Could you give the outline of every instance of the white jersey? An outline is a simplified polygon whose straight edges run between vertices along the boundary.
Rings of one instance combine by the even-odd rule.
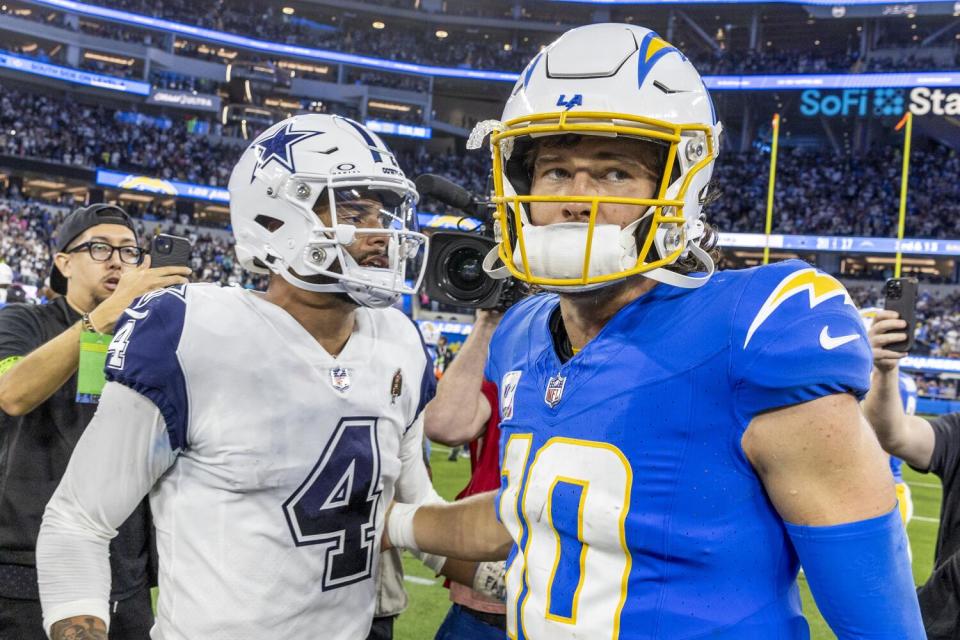
[[[375,581],[384,513],[401,472],[417,474],[414,493],[422,493],[426,476],[422,461],[420,412],[433,390],[432,370],[416,326],[398,310],[356,309],[356,328],[338,358],[331,357],[290,314],[253,292],[211,285],[192,285],[151,293],[126,312],[108,352],[107,377],[152,400],[162,418],[154,447],[164,450],[150,494],[160,559],[159,600],[153,640],[273,638],[365,638],[374,613]],[[50,584],[58,577],[43,570],[43,583]],[[68,471],[69,482],[85,482]],[[401,496],[416,502],[421,496]]]

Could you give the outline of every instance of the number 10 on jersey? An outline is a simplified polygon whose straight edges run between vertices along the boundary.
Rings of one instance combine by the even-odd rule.
[[[507,631],[510,638],[548,638],[560,640],[568,638],[618,638],[619,620],[626,598],[631,559],[625,536],[625,521],[629,509],[632,480],[631,467],[622,452],[611,444],[560,437],[551,438],[538,450],[524,475],[532,446],[532,435],[511,435],[504,449],[502,468],[505,484],[499,507],[502,522],[519,546],[507,572]],[[581,601],[589,602],[589,606],[580,606]]]

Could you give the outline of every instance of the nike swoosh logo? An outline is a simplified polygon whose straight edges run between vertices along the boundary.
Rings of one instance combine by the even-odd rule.
[[[149,315],[150,310],[146,310],[141,312],[129,308],[124,311],[127,315],[136,320],[141,320],[145,318]]]
[[[853,334],[836,337],[831,337],[828,333],[828,326],[824,326],[819,336],[819,341],[822,348],[826,350],[832,350],[839,347],[856,340],[860,337],[859,334]]]

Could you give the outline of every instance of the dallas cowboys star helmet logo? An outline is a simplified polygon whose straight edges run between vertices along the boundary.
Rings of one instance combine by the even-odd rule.
[[[293,123],[288,123],[269,136],[254,143],[257,153],[258,159],[251,177],[251,183],[257,172],[267,166],[270,162],[275,161],[291,173],[295,173],[296,171],[292,150],[294,145],[307,139],[325,133],[320,131],[292,131]]]

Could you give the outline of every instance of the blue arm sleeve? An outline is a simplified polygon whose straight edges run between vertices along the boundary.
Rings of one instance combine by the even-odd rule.
[[[842,525],[816,527],[784,524],[798,554],[813,595],[823,616],[839,640],[867,639],[872,640],[921,640],[926,639],[907,550],[907,540],[898,509],[894,508],[884,516]]]

